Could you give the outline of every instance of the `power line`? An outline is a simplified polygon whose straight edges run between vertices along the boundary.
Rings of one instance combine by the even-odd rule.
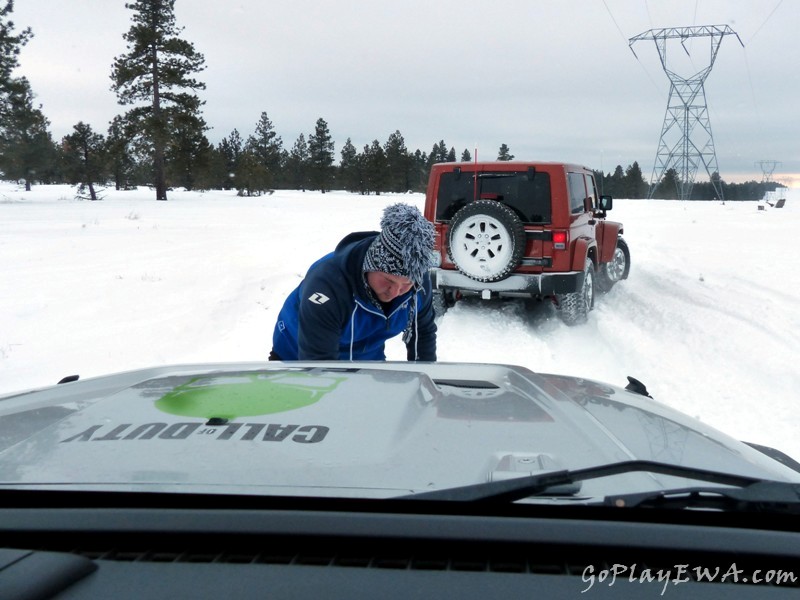
[[[779,0],[778,3],[769,14],[762,24],[758,27],[748,41],[749,45],[755,37],[761,30],[771,18],[780,6],[784,0]]]
[[[603,0],[603,3],[612,21],[616,27],[622,37],[627,41],[627,37],[623,32],[613,15],[606,1],[607,0]]]
[[[650,184],[649,198],[668,171],[675,171],[679,196],[683,200],[689,199],[698,168],[702,163],[719,198],[723,199],[715,148],[708,113],[708,106],[705,95],[704,83],[711,71],[722,41],[726,35],[734,35],[740,40],[738,34],[726,25],[679,27],[649,30],[630,39],[629,44],[633,53],[633,43],[642,40],[652,40],[657,48],[662,66],[670,81],[670,94]],[[667,45],[669,40],[678,41],[687,53],[686,42],[697,37],[710,37],[711,51],[708,66],[688,78],[679,75],[667,65]]]
[[[610,17],[616,28],[624,40],[628,43],[628,38],[622,30],[619,25],[606,1],[607,0],[603,0],[603,3]],[[647,69],[638,57],[634,51],[634,57],[636,55],[637,61],[656,90],[660,96],[661,95],[661,91],[658,85],[652,77]],[[648,10],[648,15],[649,13],[649,7]]]

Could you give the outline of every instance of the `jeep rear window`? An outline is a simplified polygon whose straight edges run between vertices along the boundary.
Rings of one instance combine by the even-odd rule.
[[[550,179],[549,174],[544,172],[512,171],[479,172],[476,186],[475,173],[463,172],[448,172],[441,174],[437,198],[436,220],[450,221],[457,211],[473,199],[491,199],[500,201],[512,208],[524,223],[533,224],[549,223],[551,218],[550,208],[551,204]]]

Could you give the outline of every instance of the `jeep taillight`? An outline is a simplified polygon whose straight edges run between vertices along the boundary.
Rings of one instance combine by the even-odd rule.
[[[553,248],[557,250],[562,250],[566,249],[568,240],[568,235],[566,231],[554,231],[552,234]]]

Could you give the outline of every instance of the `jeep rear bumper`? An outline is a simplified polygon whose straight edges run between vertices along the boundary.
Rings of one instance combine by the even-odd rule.
[[[472,293],[484,296],[547,296],[555,294],[571,293],[580,290],[583,285],[584,271],[532,274],[515,273],[500,281],[488,282],[477,281],[457,271],[438,268],[433,268],[431,272],[432,286],[439,289],[457,290],[463,293]]]

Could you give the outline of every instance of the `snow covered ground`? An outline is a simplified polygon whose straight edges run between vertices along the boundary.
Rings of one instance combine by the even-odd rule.
[[[423,207],[423,195],[366,197],[348,194],[284,191],[258,198],[237,198],[234,192],[171,192],[169,202],[157,202],[150,190],[118,192],[108,189],[102,202],[77,201],[69,186],[39,186],[27,193],[14,184],[0,182],[0,394],[51,384],[72,373],[87,377],[153,365],[203,361],[266,361],[274,322],[285,295],[298,283],[308,265],[353,230],[376,230],[383,206],[401,200]],[[571,328],[561,323],[547,302],[526,310],[522,302],[461,301],[439,321],[439,360],[521,364],[535,371],[569,374],[624,385],[628,374],[644,382],[653,397],[743,440],[774,446],[800,460],[800,274],[795,258],[800,219],[800,190],[790,190],[785,207],[777,209],[757,203],[617,200],[609,218],[622,221],[633,258],[630,278],[599,299],[588,324]],[[387,347],[390,360],[405,360],[400,340]]]

